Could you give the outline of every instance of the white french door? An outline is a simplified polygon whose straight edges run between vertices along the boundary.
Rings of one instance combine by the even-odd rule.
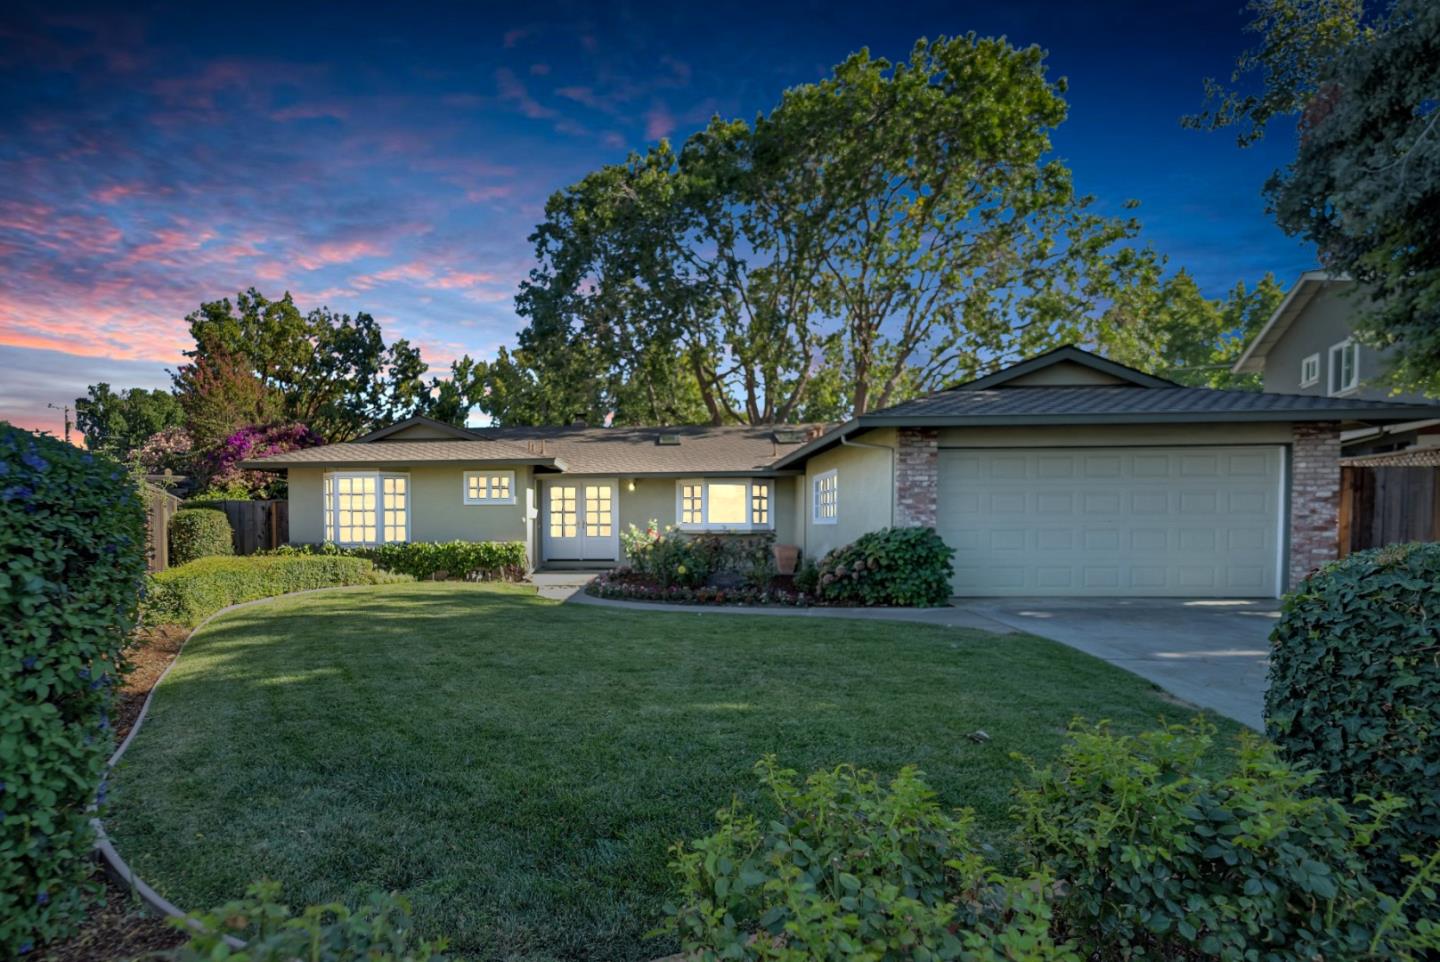
[[[543,481],[542,553],[545,560],[563,560],[582,561],[618,559],[618,527],[616,521],[617,481],[603,480]]]

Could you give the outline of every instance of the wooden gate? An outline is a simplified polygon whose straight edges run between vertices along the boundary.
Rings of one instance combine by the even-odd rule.
[[[150,572],[157,572],[168,568],[168,527],[170,520],[181,505],[181,499],[155,484],[145,483],[142,488],[146,503],[147,567]]]
[[[207,506],[223,511],[230,523],[233,533],[234,550],[237,555],[248,555],[285,544],[288,540],[288,500],[225,500],[223,501],[207,502]]]
[[[1364,549],[1412,541],[1440,541],[1440,466],[1361,466],[1353,463],[1342,466],[1339,543],[1340,557]]]

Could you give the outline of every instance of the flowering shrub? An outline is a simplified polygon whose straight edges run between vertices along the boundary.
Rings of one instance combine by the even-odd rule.
[[[706,557],[696,549],[691,539],[682,533],[673,525],[661,529],[657,520],[651,520],[645,529],[641,529],[631,524],[620,535],[621,543],[634,570],[651,578],[663,588],[680,587],[693,588],[704,584],[711,573]]]
[[[815,595],[777,586],[759,587],[740,585],[731,587],[711,586],[660,585],[646,575],[631,569],[620,569],[600,574],[586,586],[586,594],[608,599],[697,604],[730,605],[766,605],[804,607],[819,603]]]
[[[193,465],[193,444],[190,434],[184,427],[172,426],[150,436],[143,445],[131,454],[131,462],[147,474],[163,474],[167,471],[180,476],[190,475]]]
[[[286,425],[244,427],[227,437],[212,453],[209,460],[209,487],[234,491],[238,485],[240,490],[248,490],[251,498],[269,498],[281,496],[285,492],[284,480],[269,472],[242,470],[238,465],[243,461],[318,446],[326,443],[322,437],[303,424],[295,423]]]
[[[142,501],[127,473],[117,463],[56,440],[0,424],[0,673],[0,958],[23,956],[39,943],[67,935],[97,894],[90,881],[92,835],[88,805],[104,803],[102,773],[113,740],[107,714],[113,681],[124,668],[123,654],[133,622],[145,568],[146,541]]]
[[[830,552],[819,564],[820,593],[828,601],[862,605],[937,606],[946,604],[951,592],[954,550],[947,546],[932,527],[896,527],[866,533],[849,545]]]

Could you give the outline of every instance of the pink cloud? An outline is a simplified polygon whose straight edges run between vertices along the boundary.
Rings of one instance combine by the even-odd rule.
[[[465,194],[466,200],[473,202],[482,202],[510,197],[514,194],[514,187],[510,185],[491,185],[482,187],[469,189]]]
[[[368,257],[382,256],[388,253],[389,248],[369,240],[360,239],[356,240],[326,242],[311,247],[294,257],[294,263],[306,270],[314,270],[325,266],[347,263]]]
[[[113,204],[125,198],[144,192],[144,186],[137,184],[116,184],[94,191],[91,195],[94,200],[103,204]]]
[[[349,116],[348,108],[337,103],[329,103],[297,104],[274,111],[269,115],[272,120],[279,122],[318,119],[325,119],[346,120]]]
[[[556,116],[556,111],[541,104],[530,94],[523,83],[507,68],[499,68],[495,75],[500,98],[505,101],[514,105],[523,115],[532,119],[545,119]]]
[[[645,131],[646,140],[657,140],[667,137],[675,128],[676,122],[674,117],[663,103],[657,101],[647,113],[645,117],[646,124]]]

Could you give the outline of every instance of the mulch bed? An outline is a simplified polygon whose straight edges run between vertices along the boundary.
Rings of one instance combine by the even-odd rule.
[[[185,936],[143,905],[128,888],[115,882],[97,865],[95,877],[103,887],[104,903],[89,915],[78,934],[72,938],[45,946],[26,958],[35,962],[126,962],[178,946],[185,941]],[[117,743],[127,736],[148,694],[166,668],[174,659],[189,633],[186,627],[168,626],[137,631],[134,647],[127,652],[132,667],[117,690],[113,714]]]

